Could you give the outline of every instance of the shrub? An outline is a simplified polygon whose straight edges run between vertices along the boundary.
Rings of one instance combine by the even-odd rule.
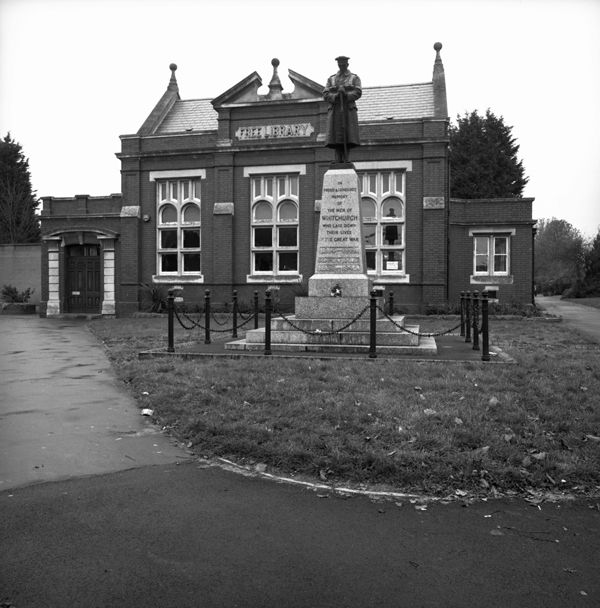
[[[32,293],[33,295],[34,290],[30,288],[20,291],[12,285],[3,285],[1,294],[2,300],[8,303],[26,303],[30,300]]]
[[[146,283],[140,285],[142,293],[144,310],[154,313],[164,313],[167,309],[167,297],[168,293],[166,288],[164,286]]]

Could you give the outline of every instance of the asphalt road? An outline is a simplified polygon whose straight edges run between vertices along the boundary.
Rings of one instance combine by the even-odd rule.
[[[147,423],[132,400],[117,383],[102,349],[82,324],[25,317],[0,317],[0,466],[2,484],[0,494],[0,604],[1,608],[174,607],[311,607],[545,607],[600,605],[600,506],[593,500],[532,505],[522,500],[496,500],[463,506],[461,502],[413,504],[408,497],[376,502],[364,496],[345,498],[319,488],[314,490],[257,477],[243,476],[195,459]]]

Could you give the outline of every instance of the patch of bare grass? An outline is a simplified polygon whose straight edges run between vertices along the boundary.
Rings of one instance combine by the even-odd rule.
[[[143,407],[152,408],[158,421],[191,445],[199,455],[227,457],[242,463],[264,463],[278,472],[344,482],[380,484],[406,490],[445,494],[458,489],[487,493],[541,489],[588,493],[598,490],[600,482],[600,348],[567,331],[562,324],[522,319],[493,321],[490,341],[517,359],[518,365],[472,362],[426,363],[403,360],[339,360],[246,358],[242,359],[138,360],[137,351],[166,345],[166,320],[120,319],[92,322],[92,329],[104,342],[121,376]],[[436,331],[449,325],[447,319],[418,320],[423,331]],[[191,337],[179,330],[177,342]]]

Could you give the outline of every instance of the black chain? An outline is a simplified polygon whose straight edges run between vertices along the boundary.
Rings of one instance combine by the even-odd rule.
[[[310,331],[305,330],[294,323],[282,313],[275,310],[272,312],[282,318],[291,326],[295,329],[307,335],[313,335],[328,336],[335,335],[340,333],[352,325],[361,318],[370,307],[368,304],[358,315],[345,325],[335,330],[329,331],[318,330]]]
[[[412,335],[423,337],[437,337],[449,334],[459,328],[460,328],[461,324],[460,322],[454,327],[450,329],[439,332],[428,332],[424,333],[418,332],[414,332],[410,330],[405,327],[400,325],[391,317],[377,304],[377,307],[384,315],[393,324],[401,330]]]
[[[174,312],[177,319],[180,324],[184,329],[189,330],[193,330],[194,328],[198,328],[204,330],[207,328],[199,322],[190,317],[183,311],[178,311],[176,307],[174,307]],[[228,333],[232,331],[234,327],[230,327],[225,329],[219,329],[211,328],[211,332],[220,333]],[[237,326],[238,329],[249,323],[254,317],[254,313],[251,316]],[[187,327],[180,318],[180,314],[188,321],[193,325]],[[224,323],[219,324],[223,325]]]

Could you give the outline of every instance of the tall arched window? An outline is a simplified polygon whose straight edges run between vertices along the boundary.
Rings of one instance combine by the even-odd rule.
[[[168,276],[197,275],[201,274],[201,210],[200,179],[182,179],[157,181],[157,216],[158,220],[157,243],[157,263],[158,275]]]
[[[369,273],[378,275],[405,274],[405,173],[401,171],[366,172],[360,175],[361,185],[361,210],[363,222],[363,234],[365,246],[367,269]]]
[[[298,175],[282,175],[270,176],[253,176],[251,181],[252,259],[252,275],[287,275],[298,274]]]

